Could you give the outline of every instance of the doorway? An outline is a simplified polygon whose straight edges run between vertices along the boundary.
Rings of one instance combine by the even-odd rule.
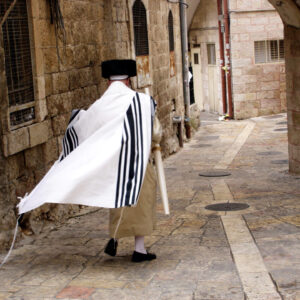
[[[200,110],[204,110],[203,95],[202,77],[201,58],[201,51],[200,45],[191,49],[191,58],[193,73],[193,78],[194,92],[195,102]]]

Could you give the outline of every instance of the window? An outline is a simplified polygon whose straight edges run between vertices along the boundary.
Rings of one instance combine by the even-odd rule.
[[[171,11],[169,12],[168,21],[169,38],[169,46],[170,52],[173,51],[174,51],[174,39],[173,22],[173,16]]]
[[[215,44],[213,43],[209,43],[211,44],[207,44],[207,53],[208,61],[208,65],[216,65],[216,57]]]
[[[150,71],[149,48],[148,42],[147,23],[147,18],[145,6],[141,0],[136,0],[132,8],[134,38],[136,59],[137,67],[137,84],[139,88],[145,87],[151,83]]]
[[[172,77],[176,75],[175,58],[175,53],[174,51],[175,47],[174,42],[174,38],[173,19],[173,15],[170,9],[168,17],[168,23],[169,41],[170,60],[170,76]]]
[[[30,42],[27,11],[26,0],[18,0],[2,27],[5,56],[5,68],[8,92],[10,125],[12,128],[20,125],[31,123],[35,118],[35,108],[31,58]],[[2,18],[14,0],[2,0],[0,4],[0,17]]]
[[[255,63],[257,64],[264,63],[279,62],[284,60],[284,41],[282,40],[266,40],[264,41],[255,41],[254,43],[255,57]]]
[[[133,24],[134,28],[135,48],[136,56],[148,55],[149,53],[148,38],[147,27],[147,23],[146,10],[144,5],[141,0],[136,0],[133,6]]]
[[[194,53],[194,64],[199,64],[199,57],[198,53]]]

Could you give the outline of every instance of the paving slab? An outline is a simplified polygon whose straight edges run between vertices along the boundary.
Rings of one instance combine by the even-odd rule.
[[[159,194],[157,209],[157,228],[151,236],[145,239],[147,248],[158,255],[156,261],[133,264],[130,260],[134,244],[132,237],[119,240],[117,257],[108,257],[103,251],[108,239],[108,210],[96,208],[83,208],[80,213],[67,220],[65,224],[37,224],[41,230],[39,234],[29,237],[23,236],[17,243],[8,261],[0,271],[0,299],[150,299],[168,299],[193,300],[220,299],[233,300],[256,299],[271,300],[280,299],[295,300],[300,299],[300,183],[300,176],[289,175],[286,162],[288,158],[287,135],[285,128],[286,114],[257,118],[241,121],[218,121],[217,116],[203,113],[201,127],[179,152],[169,157],[164,161],[171,215],[165,217]],[[240,211],[208,211],[205,206],[222,202],[248,204],[250,208]],[[231,174],[225,177],[203,177],[198,174],[209,170],[222,170]],[[4,259],[5,253],[1,253],[0,259]]]

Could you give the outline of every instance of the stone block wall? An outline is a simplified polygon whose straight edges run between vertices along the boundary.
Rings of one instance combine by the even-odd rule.
[[[2,44],[2,35],[0,31],[0,98],[1,114],[0,135],[2,143],[0,154],[0,248],[8,246],[12,238],[16,215],[15,208],[19,197],[32,190],[56,160],[61,150],[61,140],[65,131],[72,108],[88,108],[105,90],[107,86],[106,80],[101,78],[101,62],[108,59],[123,58],[135,58],[131,13],[133,1],[117,0],[108,1],[72,0],[64,0],[60,2],[66,33],[66,43],[56,39],[54,26],[50,21],[50,8],[47,0],[28,0],[29,22],[33,61],[33,74],[35,86],[36,114],[36,123],[14,130],[9,129],[7,117],[8,103],[4,69],[4,52]],[[150,90],[158,104],[158,114],[164,129],[164,133],[162,145],[165,157],[179,148],[177,127],[173,125],[172,118],[173,114],[184,116],[181,67],[179,8],[177,4],[173,4],[157,0],[145,1],[147,16],[151,66],[150,71],[151,79]],[[30,225],[42,217],[59,222],[69,215],[79,210],[79,206],[50,204],[35,210],[28,216]],[[175,43],[175,61],[176,75],[171,77],[169,73],[168,28],[168,15],[170,8],[173,12]],[[136,87],[135,81],[132,86]]]
[[[285,62],[280,62],[255,64],[254,42],[266,40],[279,40],[283,39],[283,24],[278,14],[267,1],[230,1],[230,9],[236,11],[231,14],[231,24],[230,26],[231,34],[232,74],[234,115],[236,119],[241,119],[263,115],[278,113],[286,111],[285,74]]]
[[[285,25],[285,37],[286,45],[285,44],[286,55],[287,86],[288,114],[288,129],[289,151],[289,168],[292,173],[300,174],[300,28],[297,28],[290,26]]]
[[[177,126],[173,121],[173,116],[182,116],[182,123],[184,119],[184,107],[182,79],[181,50],[179,5],[165,1],[155,0],[149,0],[147,4],[149,13],[148,23],[149,41],[149,50],[152,68],[151,73],[152,82],[151,89],[152,94],[158,105],[158,116],[164,129],[162,145],[165,157],[166,156],[179,150],[179,143],[177,135],[179,134]],[[168,26],[168,17],[171,10],[173,17],[174,41],[175,75],[171,74],[170,57]],[[197,119],[197,114],[194,114],[193,118]]]

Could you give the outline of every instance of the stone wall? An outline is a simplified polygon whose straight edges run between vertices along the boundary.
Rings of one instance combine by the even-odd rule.
[[[300,76],[300,4],[299,0],[293,0],[282,2],[281,1],[269,0],[279,13],[284,23],[285,45],[286,73],[286,81],[287,85],[286,90],[287,94],[288,126],[289,159],[289,172],[296,174],[300,174],[300,86],[299,82]]]
[[[232,69],[232,81],[234,116],[237,119],[241,119],[282,112],[286,111],[285,74],[285,66],[284,62],[269,63],[261,64],[255,64],[254,47],[254,41],[269,40],[278,40],[283,39],[283,24],[278,14],[270,4],[266,0],[260,1],[229,0],[230,12],[230,34]],[[215,82],[214,86],[217,86],[217,95],[218,101],[213,110],[210,98],[211,80],[208,75],[212,73],[207,64],[207,60],[206,43],[215,43],[216,49],[217,66],[219,66],[219,45],[218,28],[217,1],[202,0],[199,5],[193,19],[189,32],[189,41],[191,45],[196,44],[201,44],[201,60],[202,76],[204,109],[217,112],[222,114],[221,87],[220,67],[216,68]]]
[[[101,62],[108,59],[119,58],[135,58],[132,25],[132,17],[131,8],[134,1],[116,0],[109,1],[71,0],[60,1],[66,32],[66,45],[60,39],[56,39],[54,26],[50,21],[50,8],[47,0],[29,0],[28,5],[33,64],[33,74],[35,86],[35,95],[37,116],[34,124],[11,131],[8,126],[7,113],[7,92],[4,71],[4,53],[0,42],[0,56],[1,92],[0,96],[1,114],[1,135],[2,145],[0,155],[1,180],[0,185],[0,245],[4,247],[9,244],[16,219],[15,207],[18,201],[17,197],[22,196],[37,184],[59,156],[61,140],[68,122],[71,110],[75,108],[88,108],[105,90],[107,86],[106,80],[101,78]],[[158,115],[164,129],[162,145],[165,157],[179,149],[177,126],[173,125],[172,119],[173,115],[184,116],[181,64],[179,9],[178,5],[156,0],[144,1],[147,11],[151,68],[150,72],[151,78],[150,90],[158,104]],[[50,204],[35,210],[25,218],[32,230],[38,233],[38,226],[33,227],[41,218],[59,222],[80,209],[77,205],[56,205]],[[168,34],[168,10],[172,10],[174,21],[176,76],[170,76]],[[136,88],[136,81],[132,83]]]
[[[254,45],[254,41],[273,40],[278,40],[283,39],[283,24],[278,14],[267,1],[230,1],[230,9],[232,10],[230,27],[231,33],[232,74],[234,113],[236,119],[241,119],[263,115],[278,113],[286,111],[285,74],[285,62],[280,62],[255,64]]]
[[[285,25],[285,39],[286,43],[285,47],[286,51],[286,60],[287,82],[288,115],[288,128],[289,150],[289,168],[292,173],[300,174],[300,28],[295,28],[291,26]],[[300,18],[300,12],[299,15]]]

